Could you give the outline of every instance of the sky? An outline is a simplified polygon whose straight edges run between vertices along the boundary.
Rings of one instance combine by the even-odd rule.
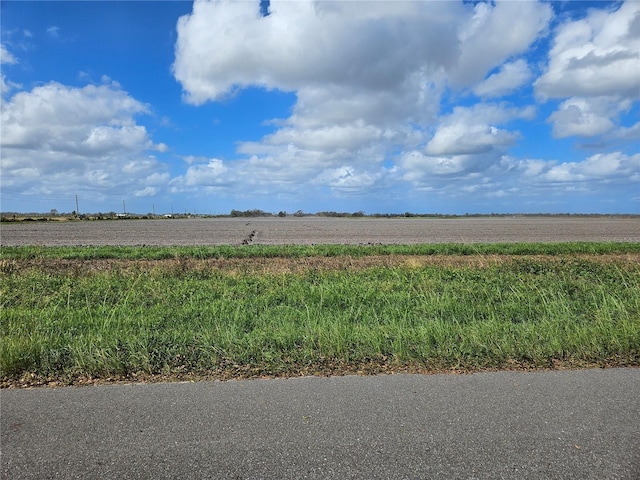
[[[640,213],[640,1],[613,2],[543,1],[426,1],[200,0],[193,2],[149,1],[4,1],[0,2],[1,106],[0,141],[0,210],[7,212],[72,212],[87,213],[108,212],[222,214],[235,210],[391,213]]]

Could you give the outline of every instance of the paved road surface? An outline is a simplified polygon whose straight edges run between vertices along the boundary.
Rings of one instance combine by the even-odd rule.
[[[407,375],[133,385],[21,390],[1,391],[2,478],[48,478],[113,479],[130,478],[363,479],[640,479],[640,368],[601,370],[523,373],[503,372],[468,375]]]

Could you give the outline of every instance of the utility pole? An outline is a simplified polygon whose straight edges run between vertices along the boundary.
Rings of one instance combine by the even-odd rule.
[[[123,214],[126,214],[126,207],[125,200],[123,200]]]
[[[78,197],[76,193],[75,197],[76,209],[76,216],[77,216],[81,215],[79,214],[78,201]]]
[[[154,217],[156,216],[155,211],[155,204],[152,204],[152,208],[153,216]]]

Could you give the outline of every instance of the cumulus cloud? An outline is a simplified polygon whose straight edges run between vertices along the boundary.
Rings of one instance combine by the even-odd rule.
[[[619,139],[623,140],[636,141],[640,138],[640,121],[629,127],[620,127],[614,132],[610,135],[611,139],[615,140]]]
[[[430,155],[457,155],[486,153],[494,149],[508,146],[514,143],[519,136],[518,132],[510,132],[496,126],[518,118],[526,118],[531,119],[535,114],[534,107],[512,108],[491,104],[479,104],[472,107],[455,107],[453,113],[443,118],[438,127],[433,137],[426,146],[426,153]]]
[[[463,173],[473,168],[475,162],[474,157],[467,155],[457,155],[445,156],[426,155],[419,151],[412,151],[403,155],[401,162],[402,167],[406,171],[405,178],[411,181],[415,181],[425,176],[442,175],[455,175]]]
[[[525,59],[520,59],[514,62],[509,62],[504,64],[497,73],[493,74],[473,89],[475,94],[482,97],[497,97],[510,94],[531,79],[532,73]]]
[[[628,145],[637,141],[640,123],[632,124],[640,89],[638,39],[640,32],[640,5],[633,1],[601,9],[589,9],[582,19],[560,19],[557,27],[549,32],[555,3],[543,1],[434,2],[271,0],[268,13],[257,1],[195,0],[192,11],[178,20],[173,75],[182,86],[184,102],[194,105],[222,101],[232,106],[234,96],[249,87],[295,93],[295,100],[285,118],[264,118],[271,130],[259,139],[236,138],[236,155],[189,155],[186,150],[172,173],[155,156],[166,158],[173,148],[154,141],[139,117],[151,114],[152,107],[133,98],[118,84],[105,76],[100,84],[77,88],[50,81],[5,99],[6,95],[23,88],[2,76],[2,187],[37,193],[88,187],[101,194],[125,191],[143,199],[169,191],[193,196],[214,194],[239,198],[316,195],[320,198],[366,193],[410,198],[416,191],[506,199],[556,187],[588,189],[589,182],[628,182],[638,178],[638,155]],[[602,152],[574,162],[511,158],[512,147],[528,135],[523,123],[535,120],[534,100],[552,102],[553,113],[547,118],[555,138],[582,137],[581,146]],[[20,61],[3,44],[0,51],[3,67]],[[515,92],[519,93],[518,106],[498,100]],[[59,27],[51,27],[45,34],[61,39]],[[533,84],[533,72],[542,72]]]
[[[187,101],[197,104],[220,98],[233,92],[235,88],[254,85],[291,91],[307,86],[336,85],[352,85],[375,90],[394,88],[401,84],[410,74],[423,68],[433,71],[449,63],[456,55],[455,28],[450,24],[456,15],[464,13],[460,5],[448,2],[427,5],[422,2],[326,2],[273,0],[270,4],[271,15],[262,18],[255,3],[224,0],[213,2],[195,2],[192,14],[179,19],[174,74],[184,87]]]
[[[640,100],[640,51],[637,46],[640,33],[640,3],[628,0],[615,10],[592,10],[584,19],[567,21],[559,26],[554,35],[553,46],[549,53],[549,63],[541,77],[534,84],[538,96],[543,99],[556,98],[567,98],[548,119],[553,125],[553,134],[557,137],[579,136],[590,137],[605,134],[617,127],[619,114],[628,110],[634,101]]]
[[[112,148],[129,148],[133,145],[150,146],[145,128],[135,124],[133,115],[140,113],[147,112],[148,108],[118,88],[111,85],[88,85],[82,88],[70,87],[54,82],[36,87],[29,91],[18,92],[2,108],[3,135],[2,142],[3,146],[31,150],[45,149],[51,151],[90,155],[94,152]]]
[[[451,79],[454,84],[465,86],[482,80],[488,71],[512,57],[524,51],[545,31],[553,15],[552,7],[548,3],[530,2],[516,2],[506,1],[493,4],[479,3],[475,5],[473,15],[459,26],[460,57],[451,70]]]
[[[184,101],[197,105],[230,97],[249,86],[295,92],[297,100],[289,117],[274,123],[276,130],[257,141],[238,143],[238,154],[248,156],[233,161],[234,179],[255,186],[276,184],[280,190],[304,183],[354,191],[374,187],[392,172],[383,168],[384,161],[399,152],[419,152],[423,172],[425,163],[434,172],[449,173],[491,163],[485,158],[479,160],[472,156],[505,149],[519,138],[519,133],[506,130],[500,124],[531,114],[490,105],[461,110],[440,118],[442,94],[450,87],[468,88],[483,80],[487,73],[526,50],[546,28],[553,14],[549,4],[532,2],[469,5],[461,2],[374,2],[270,1],[270,14],[263,18],[256,2],[195,1],[192,12],[178,20],[173,73],[183,88]],[[482,96],[491,97],[512,91],[529,79],[530,72],[525,60],[514,60],[477,87]],[[192,176],[208,177],[208,169],[191,169]],[[409,154],[399,159],[410,167]],[[179,183],[186,187],[186,178]]]
[[[336,190],[347,192],[359,192],[365,190],[370,190],[373,185],[380,179],[381,175],[380,173],[373,174],[369,172],[359,172],[353,166],[345,165],[340,167],[332,169],[328,169],[324,171],[314,179],[313,183],[328,186]]]
[[[620,152],[614,152],[606,154],[597,154],[589,157],[581,162],[568,162],[555,165],[550,168],[543,174],[542,179],[555,182],[591,182],[604,180],[625,179],[630,178],[640,181],[640,154],[628,156]]]
[[[291,91],[314,87],[357,87],[359,92],[399,90],[413,77],[419,81],[411,87],[420,88],[420,81],[445,71],[452,82],[465,86],[482,79],[486,72],[527,48],[546,27],[552,15],[550,5],[536,2],[500,2],[493,6],[482,3],[472,7],[456,2],[331,2],[273,0],[270,4],[271,15],[262,18],[254,2],[218,1],[195,1],[192,13],[180,18],[173,70],[177,80],[182,83],[188,103],[200,104],[232,94],[239,88],[254,85]]]
[[[430,192],[433,197],[444,196],[451,198],[470,196],[477,202],[489,199],[505,198],[522,206],[528,197],[534,203],[534,211],[540,211],[540,204],[545,201],[560,202],[563,195],[573,192],[588,195],[601,195],[614,185],[618,193],[626,192],[629,199],[636,195],[640,178],[640,154],[629,155],[619,151],[592,155],[580,161],[563,162],[553,159],[519,159],[505,154],[497,158],[491,155],[430,156],[418,151],[404,153],[400,162],[403,179],[411,184],[414,191]]]
[[[154,146],[145,127],[136,122],[136,115],[147,113],[150,108],[133,98],[114,83],[87,86],[78,88],[51,82],[26,91],[18,92],[2,104],[1,115],[3,134],[1,139],[2,155],[3,188],[20,189],[33,192],[68,192],[69,188],[80,189],[95,187],[102,192],[124,187],[131,192],[137,184],[137,194],[148,194],[151,190],[145,190],[144,179],[153,173],[164,169],[155,157],[144,155],[147,150],[163,150],[162,145]],[[34,176],[38,177],[38,182],[33,184]]]
[[[185,177],[185,184],[188,186],[198,186],[196,185],[212,186],[220,184],[224,174],[227,170],[222,160],[216,159],[211,159],[207,164],[201,165],[195,165],[188,168]]]
[[[599,153],[588,157],[581,161],[567,162],[561,162],[553,160],[526,159],[522,160],[504,156],[495,171],[496,174],[503,174],[509,172],[522,180],[524,184],[537,186],[561,183],[572,184],[583,184],[595,187],[598,183],[609,182],[628,183],[628,179],[634,182],[640,181],[640,153],[630,155],[617,151],[608,153]]]
[[[618,109],[625,106],[615,102],[610,97],[598,97],[589,99],[574,97],[561,103],[558,109],[549,117],[549,121],[553,124],[553,135],[559,138],[571,136],[578,136],[589,137],[603,134],[613,129],[615,125],[612,119]]]
[[[216,158],[212,158],[203,163],[195,163],[190,165],[187,169],[184,175],[177,176],[169,182],[172,193],[187,192],[194,192],[203,191],[209,193],[213,191],[218,191],[227,187],[232,183],[233,172],[228,168],[222,160]],[[189,157],[186,162],[201,162],[203,158]]]
[[[152,197],[158,194],[160,190],[158,187],[155,187],[149,186],[142,189],[134,191],[134,196],[137,197]]]
[[[554,35],[553,46],[549,53],[549,63],[544,73],[535,83],[537,93],[545,98],[619,96],[625,98],[637,98],[640,92],[639,87],[638,67],[640,60],[640,51],[638,47],[638,36],[640,32],[640,4],[636,1],[627,1],[614,11],[600,10],[592,10],[586,18],[574,21],[570,20],[560,25]]]

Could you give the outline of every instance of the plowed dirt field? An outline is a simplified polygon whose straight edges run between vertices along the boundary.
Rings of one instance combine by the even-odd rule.
[[[601,241],[640,242],[640,217],[502,217],[439,219],[411,218],[362,218],[286,217],[261,218],[182,219],[86,221],[3,223],[0,227],[0,246],[37,245],[56,246],[150,245],[167,246],[264,244],[268,245],[353,244],[484,243]]]

